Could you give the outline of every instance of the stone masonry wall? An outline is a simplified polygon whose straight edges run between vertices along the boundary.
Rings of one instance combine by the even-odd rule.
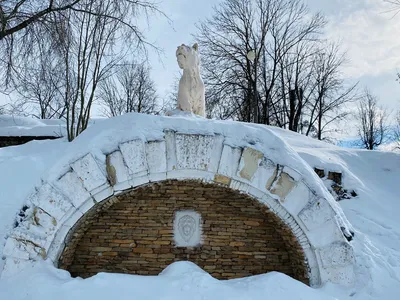
[[[215,277],[221,279],[236,278],[273,271],[280,271],[308,284],[308,270],[302,250],[289,228],[274,214],[258,202],[247,196],[222,186],[194,181],[175,181],[170,180],[141,187],[113,197],[93,207],[71,230],[67,237],[67,244],[59,260],[59,267],[69,270],[73,276],[89,277],[99,272],[114,272],[147,275],[158,275],[166,266],[175,261],[186,260],[192,261]],[[173,236],[173,221],[175,211],[192,209],[202,215],[202,243],[200,247],[175,247]]]

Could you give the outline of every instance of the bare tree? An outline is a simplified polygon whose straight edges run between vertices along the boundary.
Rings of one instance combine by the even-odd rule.
[[[115,52],[115,47],[117,40],[123,36],[124,32],[120,32],[121,24],[118,20],[124,19],[124,12],[119,12],[110,0],[99,3],[93,3],[89,1],[82,3],[84,11],[92,11],[91,15],[72,12],[60,21],[56,33],[60,42],[60,52],[66,76],[64,86],[64,102],[66,107],[68,139],[71,141],[87,127],[93,102],[95,99],[95,93],[100,82],[110,76],[114,66],[118,64],[123,58],[123,51]],[[104,18],[104,15],[114,15],[115,19]]]
[[[309,107],[308,118],[308,127],[306,131],[306,135],[310,134],[312,127],[316,128],[316,138],[322,140],[322,135],[328,126],[343,119],[348,116],[349,112],[345,109],[345,105],[357,99],[356,88],[358,83],[352,84],[346,87],[345,82],[341,73],[341,69],[345,60],[344,53],[341,53],[338,45],[332,43],[315,52],[312,58],[313,62],[312,75],[313,86],[312,87],[312,100],[308,102]]]
[[[70,141],[86,129],[99,85],[114,73],[114,68],[119,65],[125,56],[134,53],[145,53],[148,44],[136,23],[136,18],[140,13],[159,12],[156,5],[148,1],[112,0],[89,0],[19,1],[0,1],[0,29],[2,33],[0,40],[0,52],[0,64],[5,67],[0,75],[4,76],[6,84],[11,83],[23,97],[30,106],[34,101],[38,106],[41,118],[52,114],[65,116],[67,124],[68,137]],[[55,76],[53,66],[57,71],[61,72],[62,76]]]
[[[104,113],[107,117],[111,117],[131,112],[138,112],[152,114],[160,113],[159,112],[161,108],[157,103],[158,99],[154,82],[150,79],[150,70],[145,62],[139,63],[125,61],[115,69],[116,75],[104,81],[100,85],[100,89],[98,97],[101,104],[106,108]]]
[[[66,109],[64,101],[59,93],[60,85],[63,82],[61,70],[58,65],[53,62],[50,58],[52,57],[51,53],[49,53],[40,57],[40,64],[37,66],[35,61],[30,68],[19,74],[18,79],[18,84],[15,89],[18,95],[18,100],[11,104],[13,113],[32,116],[40,119],[61,118],[65,117],[65,113]]]
[[[394,131],[395,147],[396,149],[400,150],[400,109],[397,113],[397,114],[394,127]]]
[[[390,6],[386,12],[389,13],[394,13],[394,17],[395,16],[400,12],[400,0],[383,0],[383,2],[388,3]]]
[[[53,41],[54,33],[55,22],[73,13],[87,16],[100,17],[108,22],[116,22],[125,28],[129,34],[134,37],[131,41],[135,47],[143,47],[149,45],[138,25],[136,17],[141,13],[145,13],[156,12],[165,16],[161,11],[159,11],[156,4],[146,0],[117,0],[107,1],[107,6],[113,7],[113,9],[99,11],[93,8],[105,5],[102,0],[2,0],[0,3],[0,76],[4,78],[3,84],[0,89],[4,90],[12,85],[13,81],[15,75],[25,70],[24,62],[35,57],[43,41],[45,41],[52,48],[58,41]]]
[[[387,137],[388,129],[387,123],[388,115],[387,111],[385,109],[378,105],[378,101],[377,97],[373,95],[370,91],[366,90],[364,97],[360,101],[358,105],[358,109],[357,118],[359,123],[358,126],[358,132],[360,140],[363,145],[366,149],[372,150],[383,143]]]
[[[204,70],[207,89],[206,100],[208,106],[212,108],[212,116],[224,119],[229,118],[243,121],[267,124],[276,124],[278,116],[283,113],[280,106],[281,102],[276,99],[279,74],[279,66],[287,53],[293,50],[302,41],[315,39],[325,23],[324,18],[318,14],[310,16],[308,9],[300,0],[225,0],[216,9],[215,14],[198,25],[199,32],[195,37],[202,46],[202,65]]]

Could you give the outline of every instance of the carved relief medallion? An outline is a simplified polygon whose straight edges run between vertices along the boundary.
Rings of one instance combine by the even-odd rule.
[[[198,246],[201,242],[201,216],[197,212],[188,210],[186,211],[178,211],[175,213],[174,226],[174,240],[177,247],[193,247]]]

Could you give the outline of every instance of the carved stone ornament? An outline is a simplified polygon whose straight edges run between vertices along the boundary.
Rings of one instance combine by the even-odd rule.
[[[178,211],[175,213],[174,226],[174,240],[177,247],[194,247],[198,246],[201,242],[201,215],[194,211]]]

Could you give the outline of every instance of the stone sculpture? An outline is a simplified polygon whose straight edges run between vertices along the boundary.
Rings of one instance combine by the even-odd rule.
[[[181,69],[183,69],[183,74],[179,82],[178,98],[177,103],[178,109],[187,112],[192,112],[200,116],[205,116],[205,89],[203,81],[200,75],[199,64],[198,46],[196,42],[192,47],[183,44],[177,48],[176,55],[178,64]]]

